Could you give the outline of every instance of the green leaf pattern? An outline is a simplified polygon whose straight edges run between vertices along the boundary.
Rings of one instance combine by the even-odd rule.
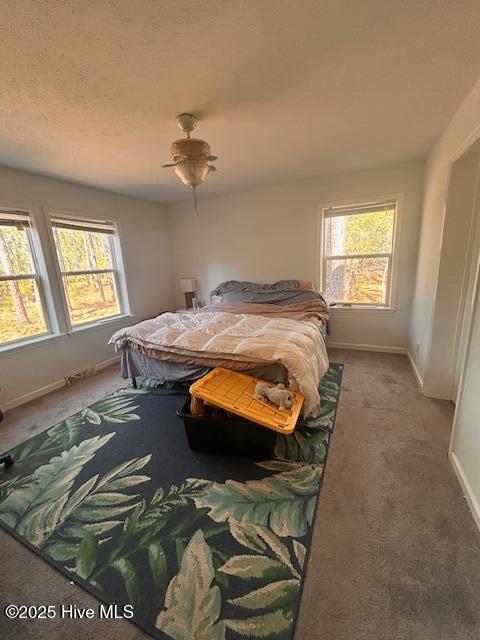
[[[234,521],[244,523],[249,523],[270,527],[273,532],[281,537],[291,536],[300,537],[305,536],[312,522],[314,506],[323,470],[321,466],[286,462],[282,463],[260,463],[263,467],[281,472],[261,479],[243,483],[231,480],[221,483],[212,482],[204,493],[195,498],[197,508],[205,507],[209,509],[209,516],[216,522]]]
[[[179,572],[171,581],[168,587],[165,600],[165,608],[158,616],[156,626],[174,640],[223,640],[225,636],[225,624],[219,620],[221,608],[221,596],[219,587],[212,584],[215,576],[211,552],[206,542],[202,530],[197,530],[188,544],[183,555]]]
[[[93,457],[97,451],[102,447],[115,435],[111,433],[104,436],[98,436],[86,440],[55,457],[51,459],[48,464],[40,466],[32,475],[32,484],[11,493],[0,505],[0,518],[35,546],[42,546],[45,540],[55,531],[62,521],[62,513],[68,501],[69,493],[75,479],[83,468]]]

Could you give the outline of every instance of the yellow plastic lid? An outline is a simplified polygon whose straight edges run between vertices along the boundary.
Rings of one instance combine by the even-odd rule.
[[[304,400],[303,394],[298,391],[291,391],[295,399],[295,403],[291,408],[280,411],[277,406],[270,402],[265,402],[254,398],[256,383],[264,381],[248,375],[220,367],[219,366],[191,385],[189,394],[244,418],[283,434],[290,434],[294,431]]]

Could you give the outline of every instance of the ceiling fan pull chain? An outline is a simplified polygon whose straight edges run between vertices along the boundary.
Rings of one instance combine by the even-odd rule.
[[[196,219],[197,217],[198,219],[199,215],[197,199],[196,186],[192,186],[193,196],[193,205]]]

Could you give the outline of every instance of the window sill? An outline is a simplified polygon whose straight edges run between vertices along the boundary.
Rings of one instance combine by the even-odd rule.
[[[68,338],[89,330],[99,329],[104,326],[114,325],[134,316],[131,314],[121,314],[123,315],[109,318],[104,321],[86,324],[72,330],[71,334],[65,333],[56,333],[44,335],[8,345],[0,346],[0,357],[4,356],[15,355],[22,352],[39,347],[48,345],[54,342],[67,340]]]
[[[393,313],[397,311],[397,309],[393,307],[389,307],[377,306],[379,307],[371,306],[364,306],[360,305],[350,306],[338,306],[330,306],[329,309],[331,313],[342,312],[363,311],[379,313]]]
[[[113,325],[134,317],[134,314],[123,314],[87,323],[74,327],[71,331],[71,335],[79,334],[83,332],[101,328],[105,326]]]
[[[54,342],[66,339],[68,336],[64,333],[55,333],[32,338],[8,345],[0,346],[0,357],[3,355],[11,355],[19,353],[36,347],[45,345]]]

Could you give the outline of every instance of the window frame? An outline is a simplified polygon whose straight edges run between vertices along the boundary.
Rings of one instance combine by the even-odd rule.
[[[46,215],[49,239],[51,245],[53,258],[57,279],[64,321],[66,328],[66,333],[70,335],[90,329],[97,328],[106,324],[113,323],[128,317],[132,317],[132,313],[129,298],[120,226],[118,219],[110,217],[53,209],[47,209]],[[108,269],[69,271],[63,272],[56,244],[53,220],[54,218],[78,223],[107,224],[111,225],[113,232],[111,236],[111,250],[112,268]],[[120,311],[116,314],[103,318],[91,320],[76,324],[72,324],[63,277],[70,275],[85,275],[98,273],[112,273]]]
[[[397,282],[398,245],[400,234],[401,214],[403,207],[403,193],[391,193],[373,197],[327,202],[319,206],[319,242],[317,254],[319,257],[318,266],[320,290],[326,293],[326,276],[327,272],[326,265],[329,260],[340,259],[355,259],[379,257],[384,257],[388,259],[388,277],[385,303],[372,303],[364,302],[360,303],[336,302],[331,303],[331,309],[338,311],[352,311],[356,310],[392,312],[396,310]],[[370,206],[374,206],[395,201],[395,208],[392,235],[392,245],[391,252],[326,256],[325,251],[325,223],[326,219],[333,216],[325,213],[337,208],[365,209]]]
[[[23,216],[28,219],[26,226],[27,239],[34,271],[33,273],[5,275],[0,275],[0,282],[18,281],[25,280],[33,280],[36,285],[39,297],[42,314],[46,329],[45,331],[5,342],[0,342],[0,353],[6,352],[30,344],[43,341],[54,336],[51,314],[51,307],[47,298],[47,287],[45,281],[46,275],[42,266],[44,263],[44,256],[40,253],[44,250],[38,237],[38,230],[36,227],[35,218],[32,211],[15,207],[0,206],[0,213]]]

